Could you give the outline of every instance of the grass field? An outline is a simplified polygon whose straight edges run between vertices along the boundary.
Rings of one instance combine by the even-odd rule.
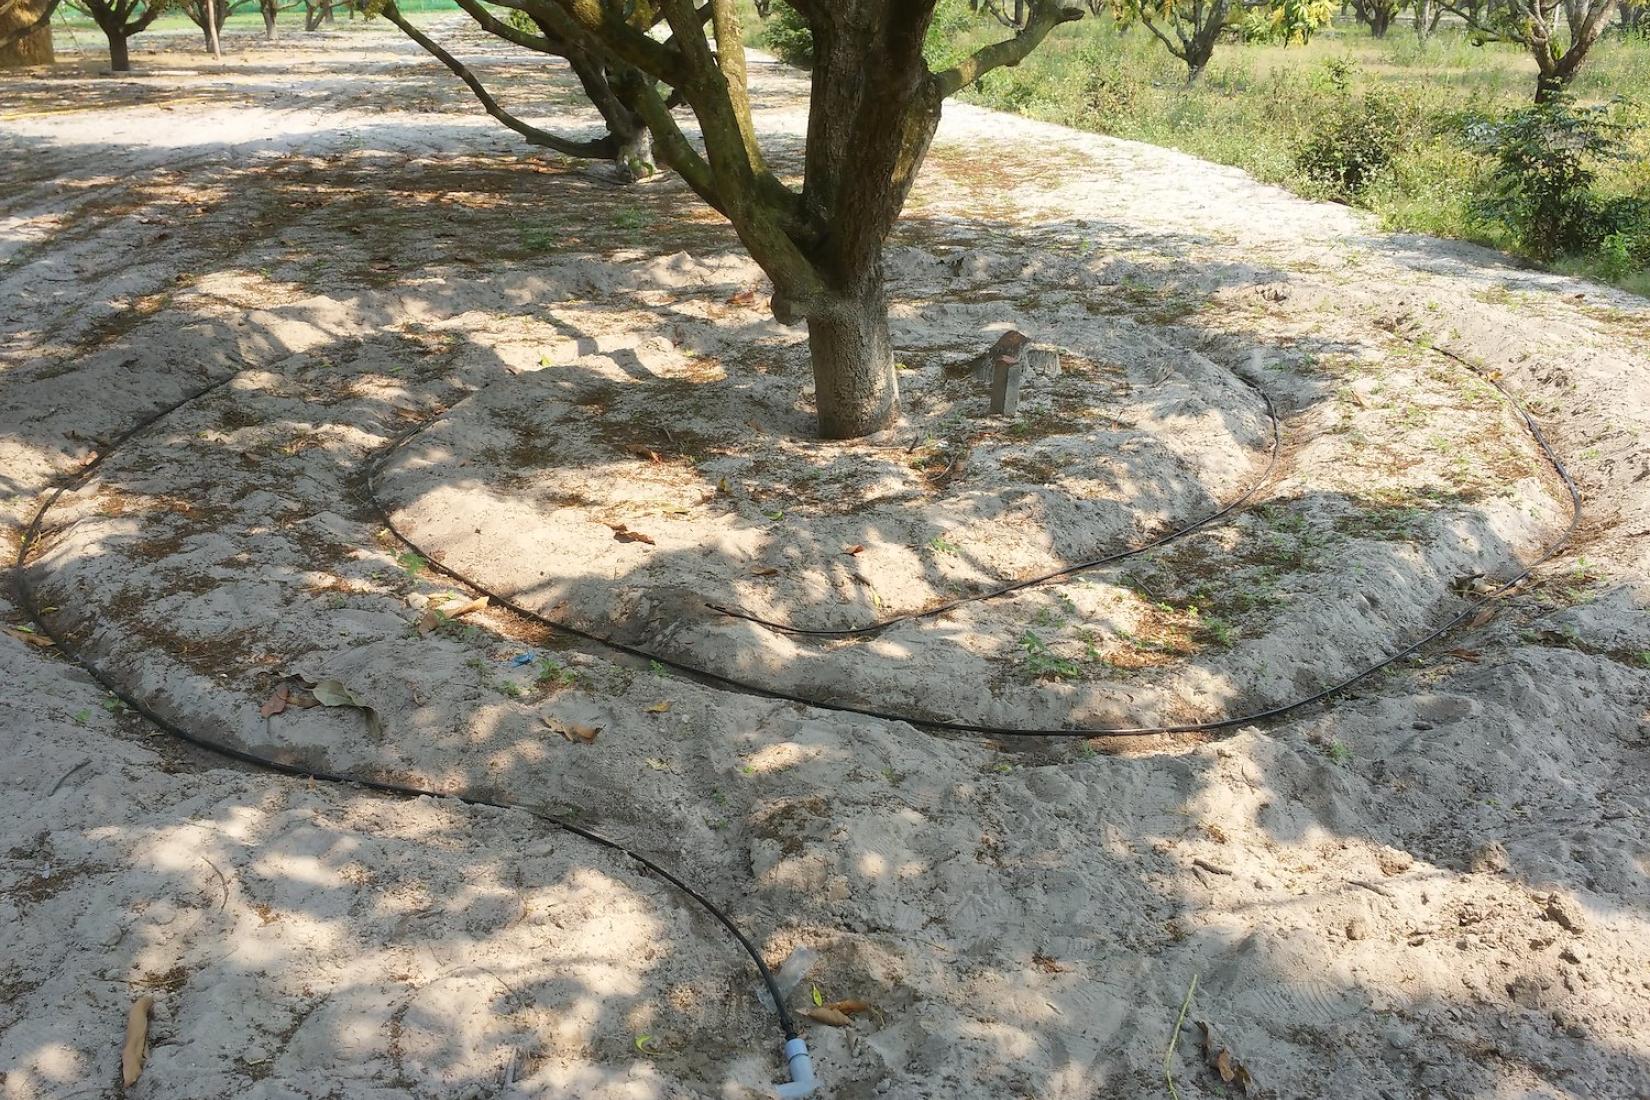
[[[1445,27],[1423,43],[1406,21],[1378,41],[1354,23],[1328,28],[1303,47],[1222,43],[1198,86],[1186,88],[1184,66],[1143,29],[1122,32],[1110,19],[1089,19],[1062,29],[1021,67],[990,74],[966,99],[1078,127],[1185,150],[1312,196],[1342,199],[1376,212],[1388,228],[1473,240],[1518,252],[1520,244],[1505,228],[1477,212],[1489,185],[1490,160],[1466,139],[1469,126],[1530,104],[1537,71],[1529,55],[1510,45],[1472,46],[1463,30]],[[1597,195],[1650,197],[1650,42],[1610,33],[1595,46],[1574,89],[1579,104],[1612,104],[1611,119],[1620,126],[1622,160],[1598,163]],[[1316,139],[1385,125],[1396,129],[1393,156],[1353,195],[1310,178],[1300,167],[1301,150]],[[1605,279],[1650,294],[1650,262],[1637,256],[1570,255],[1556,259],[1554,266]],[[989,28],[969,31],[957,48],[986,40]],[[1650,258],[1650,224],[1640,227],[1642,256]],[[1371,93],[1390,110],[1368,119]]]
[[[1033,117],[1182,150],[1206,159],[1243,168],[1259,178],[1310,196],[1347,202],[1374,211],[1388,228],[1472,240],[1510,251],[1530,253],[1518,232],[1484,212],[1485,201],[1494,195],[1493,160],[1468,139],[1474,128],[1530,105],[1535,85],[1535,64],[1520,48],[1502,44],[1472,45],[1462,28],[1444,27],[1423,43],[1404,19],[1381,41],[1351,21],[1322,29],[1308,45],[1290,47],[1222,42],[1198,84],[1187,88],[1185,67],[1143,28],[1122,31],[1110,17],[1091,17],[1059,29],[1021,67],[993,72],[962,98]],[[1598,206],[1641,200],[1631,226],[1584,250],[1548,258],[1551,265],[1650,294],[1650,40],[1625,38],[1611,30],[1594,48],[1573,88],[1579,105],[1608,105],[1621,159],[1594,158],[1591,198]],[[945,30],[930,37],[930,57],[935,65],[1007,33],[990,20],[970,19],[960,3],[953,6]],[[1371,168],[1353,189],[1303,168],[1303,153],[1313,150],[1332,158],[1359,157]]]

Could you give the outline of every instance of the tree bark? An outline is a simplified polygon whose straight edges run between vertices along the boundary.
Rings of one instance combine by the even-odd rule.
[[[0,48],[0,69],[49,64],[55,60],[50,23],[8,47]],[[46,0],[24,0],[0,15],[0,42],[36,22],[43,14]]]
[[[110,63],[111,72],[129,72],[131,68],[129,53],[129,42],[127,37],[119,31],[106,31],[109,45]]]
[[[888,329],[887,310],[880,265],[858,296],[830,300],[807,317],[810,354],[814,379],[819,433],[825,439],[853,439],[890,427],[899,413],[899,394]]]

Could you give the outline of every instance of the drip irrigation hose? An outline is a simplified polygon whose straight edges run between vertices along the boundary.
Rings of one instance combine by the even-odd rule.
[[[1235,377],[1258,395],[1264,403],[1271,427],[1271,444],[1265,469],[1244,491],[1224,505],[1191,523],[1134,546],[1011,582],[1001,586],[947,601],[924,609],[883,618],[858,627],[834,628],[806,628],[767,619],[739,608],[706,602],[705,606],[726,616],[750,622],[770,630],[797,636],[828,638],[855,638],[875,635],[895,625],[938,617],[967,605],[991,600],[1116,563],[1165,546],[1217,522],[1249,503],[1272,478],[1277,468],[1282,452],[1282,433],[1280,419],[1271,396],[1252,382],[1234,373]]]
[[[386,448],[369,469],[366,482],[367,496],[386,530],[405,547],[420,556],[430,568],[532,622],[630,656],[658,663],[711,685],[826,711],[902,723],[929,730],[989,737],[1033,736],[1055,738],[1118,739],[1215,732],[1271,720],[1316,704],[1401,661],[1452,630],[1495,599],[1511,590],[1563,550],[1580,524],[1583,502],[1576,482],[1531,415],[1496,377],[1483,373],[1458,354],[1437,350],[1494,387],[1517,415],[1568,492],[1571,513],[1564,530],[1512,578],[1484,593],[1460,611],[1384,658],[1307,695],[1271,707],[1224,718],[1151,726],[1129,726],[1022,728],[934,718],[837,702],[776,689],[716,672],[547,617],[445,565],[396,526],[375,492],[375,483],[384,465],[408,442],[439,421],[439,416],[410,430]]]
[[[1422,649],[1525,580],[1567,545],[1580,524],[1583,503],[1578,485],[1532,416],[1498,378],[1482,373],[1465,358],[1443,349],[1434,349],[1491,384],[1515,412],[1568,492],[1571,516],[1564,530],[1514,576],[1471,602],[1463,610],[1380,661],[1302,698],[1239,716],[1160,726],[1029,729],[940,720],[825,701],[742,681],[548,618],[442,564],[395,525],[374,489],[383,465],[404,446],[439,420],[439,416],[396,437],[366,469],[366,500],[390,534],[439,572],[527,620],[631,656],[654,661],[714,685],[827,711],[905,723],[930,730],[990,736],[1038,736],[1064,738],[1122,738],[1209,732],[1266,721],[1318,703]],[[64,493],[86,482],[120,446],[179,409],[229,383],[237,372],[206,386],[146,418],[114,440],[48,495],[33,517],[19,546],[14,565],[17,592],[23,611],[61,651],[122,702],[166,734],[215,755],[283,775],[355,787],[396,797],[429,797],[502,810],[518,810],[563,831],[619,853],[669,882],[717,920],[751,959],[769,993],[785,1039],[784,1054],[792,1080],[774,1088],[782,1100],[807,1096],[817,1087],[810,1057],[772,972],[747,936],[720,907],[652,859],[593,831],[525,805],[308,768],[260,756],[184,729],[123,689],[45,621],[27,576],[26,563],[50,509]],[[1266,474],[1237,499],[1186,528],[1139,547],[955,602],[976,602],[1063,577],[1160,546],[1229,515],[1253,497],[1274,470],[1281,447],[1281,430],[1271,398],[1258,388],[1273,419],[1274,443]],[[901,621],[934,616],[949,608],[933,608],[852,632],[870,633]]]
[[[166,735],[216,756],[289,777],[355,787],[367,791],[404,798],[428,797],[505,811],[520,811],[553,827],[620,854],[669,883],[713,917],[727,931],[753,963],[771,999],[785,1040],[783,1050],[792,1081],[774,1088],[781,1100],[805,1097],[816,1088],[811,1059],[774,974],[745,933],[723,909],[671,871],[649,857],[599,833],[529,806],[462,793],[442,792],[406,784],[310,768],[265,757],[196,733],[166,718],[140,698],[126,691],[46,621],[27,575],[28,558],[41,533],[47,513],[65,493],[81,487],[119,447],[183,407],[222,388],[240,374],[236,372],[203,387],[147,417],[119,435],[49,493],[35,513],[20,542],[14,561],[15,590],[22,610],[63,656],[77,664],[107,691]]]

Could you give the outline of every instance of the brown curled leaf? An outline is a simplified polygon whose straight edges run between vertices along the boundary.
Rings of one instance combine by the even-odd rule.
[[[50,647],[55,644],[51,638],[40,632],[11,627],[5,627],[5,633],[13,638],[26,644],[42,648]]]
[[[850,999],[830,1002],[820,1007],[838,1012],[846,1016],[852,1016],[871,1011],[871,1005],[863,1000]]]
[[[550,729],[558,733],[570,743],[592,744],[601,732],[601,727],[555,718],[551,716],[543,716],[542,721]]]
[[[851,1027],[853,1022],[849,1016],[831,1006],[812,1006],[800,1010],[800,1015],[820,1023],[835,1027]]]
[[[281,682],[260,709],[260,716],[266,719],[284,712],[290,702],[291,688],[289,683]]]

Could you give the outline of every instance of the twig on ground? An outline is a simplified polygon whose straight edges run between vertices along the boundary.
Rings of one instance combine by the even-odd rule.
[[[223,895],[218,907],[218,911],[222,912],[226,906],[230,893],[230,889],[225,874],[208,858],[202,855],[202,859],[214,873],[223,889]]]
[[[1166,1085],[1172,1100],[1181,1100],[1174,1084],[1172,1073],[1172,1060],[1177,1050],[1179,1036],[1191,1002],[1195,993],[1198,977],[1194,974],[1188,987],[1178,1015],[1164,1056],[1163,1065]]]

